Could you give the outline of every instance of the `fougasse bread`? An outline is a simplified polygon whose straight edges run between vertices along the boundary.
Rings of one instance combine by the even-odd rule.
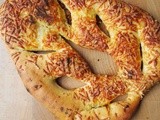
[[[119,0],[63,0],[59,1],[55,0],[7,0],[0,6],[0,32],[3,39],[6,44],[15,63],[17,69],[28,92],[32,95],[45,106],[55,115],[61,120],[129,120],[139,104],[145,93],[154,85],[159,82],[160,78],[160,23],[143,10],[137,7]],[[67,40],[69,40],[80,46],[98,51],[105,52],[111,56],[118,67],[117,75],[99,75],[92,72],[88,64],[81,55],[68,44]],[[71,90],[64,89],[57,84],[56,79],[64,76],[68,76],[69,77],[85,83],[84,86]],[[124,95],[128,95],[124,100],[115,101],[118,97]]]

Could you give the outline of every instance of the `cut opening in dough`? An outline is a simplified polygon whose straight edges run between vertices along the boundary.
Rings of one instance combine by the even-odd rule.
[[[125,101],[127,99],[128,95],[129,94],[123,94],[125,95],[121,95],[117,97],[117,98],[112,101],[112,103],[121,101]]]
[[[74,43],[69,41],[69,43],[77,52],[78,50],[78,52],[87,62],[92,70],[95,74],[101,74],[106,75],[104,74],[111,75],[116,75],[117,71],[117,67],[118,68],[112,57],[106,53],[94,50],[84,48],[79,46]]]
[[[67,23],[71,25],[72,23],[71,13],[66,7],[60,0],[57,0],[61,8],[64,10],[67,21]]]
[[[140,49],[141,61],[141,71],[143,71],[143,62],[142,49],[142,45],[140,43]]]
[[[70,90],[82,87],[86,85],[86,84],[78,80],[65,76],[57,79],[56,78],[56,83],[61,87],[65,89]]]
[[[49,50],[43,51],[45,50],[40,51],[36,51],[30,50],[32,51],[28,50],[30,52],[37,54],[47,54],[55,52],[54,50]]]
[[[108,36],[109,38],[110,36],[109,32],[106,28],[105,25],[98,15],[96,15],[96,23],[102,32]]]

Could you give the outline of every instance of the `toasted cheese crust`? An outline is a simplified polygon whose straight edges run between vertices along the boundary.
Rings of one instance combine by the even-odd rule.
[[[91,120],[107,119],[110,120],[129,120],[136,109],[144,93],[160,80],[160,24],[146,12],[139,8],[119,0],[63,0],[59,1],[55,0],[7,0],[0,8],[0,25],[1,35],[7,45],[19,73],[28,92],[32,94],[35,98],[41,102],[60,119]],[[65,41],[69,40],[83,47],[100,51],[105,52],[112,56],[118,67],[117,75],[97,75],[93,73],[85,60]],[[56,82],[56,79],[66,76],[76,79],[85,83],[85,86],[71,90],[67,90],[60,87]],[[127,95],[126,99],[115,102],[115,99],[123,95]],[[97,24],[97,16],[103,24],[101,27]]]

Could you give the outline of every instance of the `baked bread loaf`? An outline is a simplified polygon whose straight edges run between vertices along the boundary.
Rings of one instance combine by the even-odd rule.
[[[139,8],[119,0],[63,0],[59,1],[55,0],[6,0],[6,2],[0,6],[0,25],[1,35],[5,41],[19,73],[28,92],[32,94],[35,98],[41,102],[61,120],[67,119],[84,120],[97,120],[101,119],[116,120],[126,120],[130,119],[146,91],[150,89],[154,85],[159,82],[160,78],[160,25],[157,20],[153,19],[147,12]],[[118,67],[117,75],[97,75],[93,73],[85,60],[68,44],[67,39],[83,47],[100,51],[105,52],[112,56]],[[71,90],[67,90],[59,86],[55,80],[63,76],[67,76],[83,82],[87,85]],[[117,97],[126,95],[126,98],[122,100],[116,101]]]

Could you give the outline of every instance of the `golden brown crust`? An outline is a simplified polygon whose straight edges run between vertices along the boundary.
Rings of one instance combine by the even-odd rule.
[[[36,98],[40,101],[52,112],[61,119],[80,119],[84,120],[97,119],[126,120],[131,118],[131,116],[136,109],[140,101],[143,94],[151,87],[160,80],[160,24],[147,13],[139,8],[118,0],[64,0],[60,2],[71,12],[72,21],[69,25],[66,18],[64,8],[55,0],[7,0],[0,8],[0,25],[1,35],[4,39],[7,45],[21,77],[27,90]],[[100,75],[93,74],[85,60],[76,52],[72,48],[65,40],[68,39],[81,46],[109,53],[114,59],[118,67],[118,74],[114,76]],[[73,90],[66,90],[57,85],[56,79],[63,76],[68,76],[84,82],[87,85]],[[108,31],[109,35],[103,32],[96,23],[96,16],[99,16]],[[127,95],[126,99],[114,102],[116,98],[123,95]],[[35,51],[50,51],[47,53],[43,53],[39,54]]]

